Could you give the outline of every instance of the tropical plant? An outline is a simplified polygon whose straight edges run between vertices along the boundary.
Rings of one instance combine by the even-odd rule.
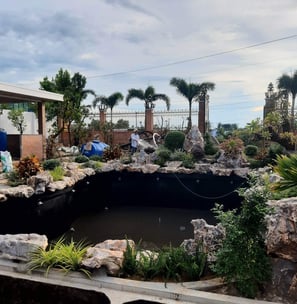
[[[24,178],[25,179],[31,176],[35,175],[42,170],[42,166],[41,165],[38,158],[34,155],[30,155],[32,156],[27,156],[22,158],[16,166],[15,166],[17,171],[20,178]]]
[[[120,92],[116,92],[107,97],[105,96],[96,96],[94,100],[93,101],[93,107],[95,108],[98,104],[99,103],[102,105],[107,106],[105,107],[110,108],[111,114],[111,127],[112,125],[112,115],[113,109],[116,105],[120,104],[118,103],[124,99],[124,97]]]
[[[154,87],[150,86],[148,86],[144,92],[142,89],[135,89],[133,88],[128,90],[128,94],[126,97],[126,104],[129,105],[130,100],[133,98],[137,98],[144,101],[145,103],[145,109],[150,109],[155,107],[155,102],[160,99],[161,100],[165,101],[167,110],[171,109],[170,108],[170,100],[168,96],[164,94],[156,93]]]
[[[236,157],[242,152],[244,148],[244,144],[242,140],[241,139],[236,137],[232,137],[223,141],[220,145],[220,147],[224,152],[226,156],[231,158]]]
[[[13,109],[8,112],[8,118],[12,123],[12,124],[20,133],[22,135],[24,131],[27,126],[23,113],[23,110],[19,109]]]
[[[84,106],[82,103],[88,96],[90,94],[95,96],[94,91],[85,89],[87,82],[86,78],[79,73],[75,73],[72,77],[67,70],[60,69],[53,80],[49,80],[48,77],[44,77],[40,84],[41,89],[51,92],[59,93],[64,95],[64,102],[50,102],[46,103],[46,115],[48,121],[54,120],[53,127],[53,133],[52,135],[55,139],[67,126],[69,137],[69,142],[72,146],[72,132],[80,131],[87,113],[89,110],[89,106]],[[80,127],[72,128],[73,123]],[[80,137],[79,133],[76,137]]]
[[[170,80],[170,85],[176,87],[178,93],[186,98],[187,98],[189,105],[189,113],[187,130],[189,131],[191,129],[192,125],[192,105],[193,101],[198,101],[200,96],[205,96],[209,90],[214,90],[215,88],[215,84],[211,82],[204,82],[200,84],[194,83],[187,83],[184,79],[175,77]]]
[[[278,174],[281,178],[280,180],[273,185],[273,189],[278,191],[282,191],[297,187],[297,154],[293,154],[289,156],[285,155],[277,155],[276,159],[276,163],[273,168],[274,172]]]
[[[271,276],[271,266],[269,258],[266,253],[265,242],[266,223],[265,218],[271,211],[267,204],[271,194],[270,187],[268,186],[269,180],[265,177],[257,177],[250,175],[247,187],[238,189],[239,195],[243,197],[241,208],[227,211],[223,211],[223,205],[216,204],[213,210],[215,216],[224,227],[226,236],[223,241],[222,246],[216,253],[216,261],[211,265],[211,269],[225,280],[227,284],[234,285],[241,294],[246,297],[254,298],[263,284],[269,280]]]
[[[105,148],[103,152],[102,159],[102,160],[106,162],[106,161],[116,159],[120,159],[122,155],[122,153],[121,149],[119,145],[115,145],[117,146],[109,147]]]
[[[291,130],[294,131],[295,129],[295,101],[297,93],[297,70],[295,70],[295,72],[291,76],[287,74],[283,74],[282,76],[278,78],[277,83],[278,88],[281,89],[286,90],[289,95],[290,93],[292,97],[291,110]]]
[[[277,112],[269,112],[265,118],[263,123],[265,127],[270,128],[273,132],[277,133],[280,133],[282,130],[283,119],[282,119],[281,115]]]
[[[157,100],[161,100],[165,101],[167,110],[169,111],[170,107],[170,99],[167,95],[159,93],[156,93],[154,87],[150,86],[148,86],[145,90],[132,88],[128,90],[128,93],[126,97],[126,105],[129,105],[130,100],[134,98],[136,98],[144,101],[145,106],[145,110],[152,109],[155,107],[155,104]],[[146,121],[145,123],[145,127],[147,125]]]

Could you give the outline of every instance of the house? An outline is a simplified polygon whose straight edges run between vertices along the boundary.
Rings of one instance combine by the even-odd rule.
[[[5,83],[0,83],[0,104],[10,103],[10,104],[30,102],[31,103],[37,103],[37,111],[38,127],[37,134],[25,134],[21,135],[17,134],[7,134],[7,150],[11,153],[12,157],[18,159],[33,154],[42,161],[46,158],[46,128],[45,105],[46,102],[63,102],[63,95],[46,91],[29,89]],[[0,128],[5,130],[5,126],[0,126]]]

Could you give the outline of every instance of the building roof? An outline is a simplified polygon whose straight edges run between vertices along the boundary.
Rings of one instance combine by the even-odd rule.
[[[0,83],[0,103],[6,103],[29,102],[33,102],[56,101],[63,101],[63,94],[59,94],[46,91],[42,90],[36,90],[19,87],[14,85],[2,83]]]

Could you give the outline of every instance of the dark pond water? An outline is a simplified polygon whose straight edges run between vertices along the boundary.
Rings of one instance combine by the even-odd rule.
[[[78,241],[83,239],[93,244],[109,239],[123,239],[127,237],[138,243],[144,248],[161,247],[167,245],[179,246],[184,239],[194,238],[193,227],[191,223],[191,219],[204,218],[210,224],[215,224],[215,219],[211,211],[207,210],[190,209],[170,208],[143,206],[144,207],[134,206],[126,206],[124,207],[114,206],[97,213],[91,213],[80,217],[71,224],[71,229],[65,234],[68,238],[73,237],[73,239]]]

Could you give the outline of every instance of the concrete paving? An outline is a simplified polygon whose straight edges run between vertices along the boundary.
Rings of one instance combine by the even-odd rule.
[[[280,303],[255,300],[225,295],[204,291],[212,287],[217,284],[221,284],[221,281],[202,281],[183,283],[161,283],[130,280],[107,276],[103,268],[92,274],[91,280],[83,274],[77,272],[73,272],[66,274],[57,270],[51,270],[47,276],[44,271],[35,271],[32,273],[28,273],[25,264],[21,263],[16,263],[4,259],[0,259],[0,275],[18,279],[22,279],[49,284],[76,288],[84,290],[88,290],[97,291],[105,294],[110,300],[111,304],[123,304],[138,300],[144,300],[156,303],[168,304],[179,303],[188,304],[192,303],[203,304],[278,304]]]

